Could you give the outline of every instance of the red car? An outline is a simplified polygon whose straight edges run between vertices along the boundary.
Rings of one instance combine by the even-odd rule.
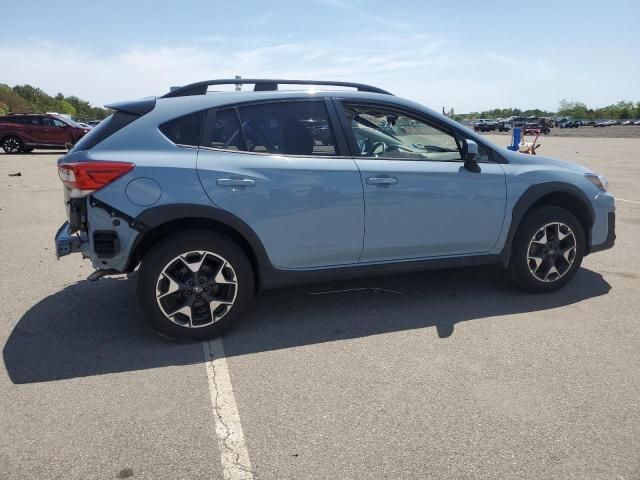
[[[50,114],[8,114],[0,117],[0,143],[6,153],[13,153],[30,152],[35,148],[52,149],[67,148],[74,144],[87,133],[90,129],[82,127],[73,121],[61,116]]]

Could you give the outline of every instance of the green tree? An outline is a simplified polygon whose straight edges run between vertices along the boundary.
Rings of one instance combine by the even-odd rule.
[[[76,115],[76,108],[70,103],[66,100],[63,99],[58,101],[59,106],[58,111],[60,113],[67,114],[71,115],[75,117]]]
[[[0,100],[6,107],[9,112],[32,112],[33,109],[30,103],[12,90],[9,86],[4,84],[0,84]]]
[[[580,118],[588,118],[588,109],[586,105],[581,102],[569,101],[566,99],[562,99],[559,103],[558,116]]]

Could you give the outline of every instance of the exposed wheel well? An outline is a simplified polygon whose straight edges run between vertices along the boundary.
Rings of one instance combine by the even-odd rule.
[[[144,258],[147,253],[160,241],[168,236],[178,232],[190,229],[209,230],[226,236],[232,240],[243,249],[249,259],[254,270],[254,275],[256,282],[256,289],[258,288],[260,271],[256,254],[247,240],[236,230],[221,222],[206,218],[182,218],[173,221],[169,221],[145,233],[135,244],[129,262],[129,270],[133,270]]]

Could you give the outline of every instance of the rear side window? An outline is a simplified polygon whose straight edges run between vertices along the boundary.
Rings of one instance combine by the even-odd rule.
[[[38,116],[24,116],[26,117],[22,117],[20,123],[28,125],[41,126],[42,124],[42,117]]]
[[[78,141],[73,149],[75,151],[84,150],[88,150],[107,138],[114,133],[128,125],[141,116],[139,115],[124,112],[117,111],[105,119]]]
[[[219,110],[214,113],[214,117],[212,122],[207,122],[207,130],[204,136],[202,145],[206,147],[224,149],[229,150],[242,151],[246,150],[240,130],[240,126],[236,114],[235,109],[230,108]]]
[[[242,127],[248,150],[254,152],[290,155],[321,156],[336,155],[335,139],[331,130],[325,103],[316,101],[303,101],[299,102],[288,102],[270,103],[238,107]]]
[[[172,120],[163,124],[159,127],[161,132],[170,140],[177,145],[188,146],[198,146],[200,138],[204,116],[204,112],[197,112]]]

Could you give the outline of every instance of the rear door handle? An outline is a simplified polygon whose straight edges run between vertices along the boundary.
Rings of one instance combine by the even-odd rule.
[[[393,177],[370,177],[366,179],[366,183],[370,185],[385,186],[394,185],[398,183],[398,179]]]
[[[255,185],[255,181],[251,179],[245,178],[241,178],[237,179],[233,178],[221,178],[216,181],[217,185],[227,187],[250,187]]]

